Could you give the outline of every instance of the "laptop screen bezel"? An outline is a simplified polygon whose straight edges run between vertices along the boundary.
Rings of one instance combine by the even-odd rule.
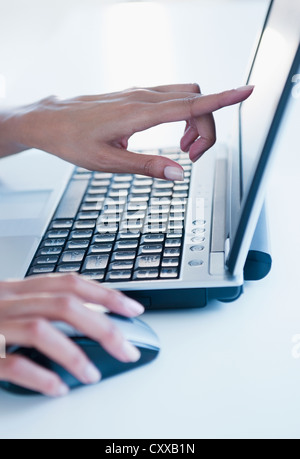
[[[289,100],[293,85],[292,80],[293,75],[298,72],[300,59],[300,44],[299,44],[278,104],[259,159],[251,184],[248,194],[244,198],[244,203],[240,211],[237,227],[226,264],[230,273],[234,275],[240,274],[243,268],[246,259],[250,236],[250,244],[254,230],[252,225],[254,218],[256,224],[264,199],[264,177],[268,167],[272,154],[272,150],[281,121],[283,117]],[[275,2],[272,0],[251,67],[248,77],[247,83],[249,83],[259,49],[265,30],[269,23],[270,14]],[[240,196],[243,188],[241,169],[242,165],[242,144],[241,140],[242,132],[241,106],[239,112],[239,158],[240,176]],[[249,234],[251,225],[251,234]]]

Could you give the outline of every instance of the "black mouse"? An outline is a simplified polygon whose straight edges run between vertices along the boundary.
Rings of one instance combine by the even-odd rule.
[[[59,322],[55,323],[56,327],[72,339],[86,354],[102,374],[101,380],[135,368],[150,362],[156,358],[160,349],[158,338],[151,328],[141,320],[134,318],[127,318],[114,314],[108,314],[111,320],[119,327],[126,339],[139,349],[141,356],[137,362],[129,363],[120,362],[103,349],[100,344],[85,336],[69,325],[64,323]],[[21,355],[30,359],[36,363],[58,374],[64,383],[72,389],[84,385],[65,369],[35,349],[22,347],[14,346],[11,353]],[[8,382],[0,382],[0,387],[11,392],[23,395],[36,395],[39,393]]]

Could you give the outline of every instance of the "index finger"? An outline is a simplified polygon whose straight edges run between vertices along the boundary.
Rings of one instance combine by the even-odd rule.
[[[250,96],[255,86],[245,86],[240,88],[209,95],[197,95],[190,97],[160,102],[151,104],[140,114],[136,124],[136,131],[141,131],[160,124],[165,123],[187,120],[209,114],[222,108],[242,102]]]

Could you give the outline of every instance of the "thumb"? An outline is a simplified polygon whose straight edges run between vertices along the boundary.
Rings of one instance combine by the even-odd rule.
[[[141,154],[111,146],[107,146],[105,158],[106,156],[107,159],[104,170],[116,173],[128,173],[137,174],[169,180],[180,181],[184,180],[184,170],[180,165],[168,158],[161,156]],[[100,167],[103,172],[104,168],[101,163]]]

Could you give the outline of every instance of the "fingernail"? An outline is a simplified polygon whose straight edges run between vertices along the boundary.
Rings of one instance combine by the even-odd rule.
[[[69,388],[68,386],[64,384],[60,384],[60,385],[56,394],[54,395],[60,397],[66,396],[69,392]]]
[[[236,89],[236,91],[240,91],[242,92],[253,90],[255,86],[253,85],[245,85],[247,86],[243,86]]]
[[[145,310],[145,308],[139,303],[127,297],[123,297],[125,298],[122,298],[123,306],[131,313],[138,315],[142,314]]]
[[[93,365],[94,364],[89,363],[86,368],[84,372],[83,376],[86,382],[92,384],[99,382],[101,378],[101,375],[97,368]]]
[[[140,351],[134,346],[127,341],[125,341],[123,345],[123,351],[126,357],[129,361],[134,362],[138,361],[141,355]]]
[[[184,179],[184,171],[181,169],[176,167],[168,166],[164,168],[164,175],[166,179],[170,180],[183,181]]]

